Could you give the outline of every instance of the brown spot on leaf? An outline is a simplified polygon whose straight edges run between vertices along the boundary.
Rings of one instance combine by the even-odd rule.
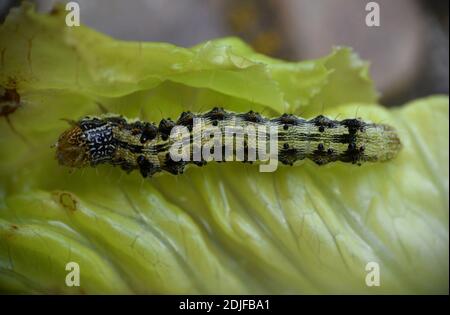
[[[15,80],[10,80],[7,86],[3,88],[4,92],[2,96],[0,96],[0,117],[4,116],[13,133],[20,137],[26,144],[30,142],[20,133],[16,130],[12,122],[8,116],[12,114],[21,106],[21,101],[20,94],[17,92]]]
[[[59,195],[59,203],[66,209],[70,211],[76,211],[78,206],[78,203],[74,196],[71,193],[67,192],[61,192]]]
[[[21,103],[20,102],[20,96],[15,87],[12,88],[8,87],[4,88],[4,92],[2,96],[0,96],[0,116],[7,116],[11,114],[17,110]]]

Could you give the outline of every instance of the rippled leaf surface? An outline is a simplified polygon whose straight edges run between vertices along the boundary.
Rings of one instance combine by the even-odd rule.
[[[331,54],[321,59],[295,63],[272,59],[255,53],[238,39],[228,38],[210,41],[191,48],[182,48],[167,44],[117,41],[85,27],[65,27],[63,9],[51,15],[39,15],[26,3],[19,9],[14,9],[0,29],[1,87],[18,90],[22,105],[6,117],[0,117],[0,288],[3,292],[48,293],[432,293],[448,293],[449,247],[448,206],[449,96],[436,96],[416,101],[394,110],[387,110],[376,104],[377,96],[365,65],[349,48],[335,48]],[[218,105],[237,111],[255,110],[271,117],[288,111],[308,117],[320,114],[341,118],[358,116],[366,120],[391,124],[398,129],[404,148],[398,158],[388,163],[357,166],[338,164],[320,167],[308,162],[293,168],[280,166],[276,173],[259,173],[258,167],[245,164],[211,164],[203,168],[191,168],[181,176],[165,175],[144,181],[138,174],[127,175],[118,169],[107,166],[70,172],[56,164],[51,146],[67,125],[61,118],[76,119],[87,114],[99,114],[98,103],[115,113],[155,121],[167,117],[176,118],[182,110],[203,111]],[[71,261],[78,262],[81,274],[81,287],[67,287],[65,265]],[[367,262],[378,262],[381,273],[381,286],[369,287],[365,283]]]

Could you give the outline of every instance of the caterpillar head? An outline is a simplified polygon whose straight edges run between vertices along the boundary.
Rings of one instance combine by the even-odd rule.
[[[60,164],[71,167],[83,167],[89,165],[93,166],[100,163],[108,161],[112,159],[116,149],[116,145],[111,126],[111,124],[95,117],[86,117],[77,122],[70,122],[72,127],[64,132],[59,138],[56,144],[56,157]]]
[[[65,166],[78,168],[86,166],[89,162],[89,149],[85,137],[84,133],[80,126],[76,123],[72,123],[72,127],[61,134],[58,140],[55,145],[56,149],[56,158],[60,164]]]

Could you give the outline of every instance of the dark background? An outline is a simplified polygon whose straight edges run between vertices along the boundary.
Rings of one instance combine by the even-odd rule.
[[[365,5],[371,1],[360,0],[197,0],[79,0],[81,22],[113,37],[126,40],[159,41],[168,42],[183,46],[191,46],[206,40],[226,36],[239,36],[260,52],[272,56],[289,60],[297,60],[321,57],[329,53],[334,45],[350,45],[362,58],[371,61],[371,73],[381,94],[381,103],[388,105],[398,105],[416,98],[438,93],[449,94],[449,26],[448,1],[402,0],[376,0],[380,7],[380,27],[367,27],[365,23]],[[21,3],[17,0],[0,0],[0,20],[4,19],[10,8]],[[35,0],[37,8],[42,12],[50,11],[56,0]]]

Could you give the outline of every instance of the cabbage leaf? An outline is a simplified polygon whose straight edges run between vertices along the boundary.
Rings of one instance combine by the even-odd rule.
[[[449,96],[432,96],[389,110],[377,104],[378,96],[368,72],[368,66],[350,48],[336,47],[328,56],[315,60],[288,62],[260,55],[237,38],[216,39],[188,48],[162,43],[118,41],[85,26],[66,27],[63,7],[46,15],[36,13],[32,5],[25,2],[20,8],[13,9],[0,29],[0,84],[3,88],[16,89],[20,96],[20,107],[0,120],[0,291],[24,293],[107,293],[276,294],[345,293],[378,294],[448,293],[449,247],[449,167]],[[257,166],[238,163],[211,164],[202,168],[191,168],[181,176],[164,175],[144,180],[136,173],[126,175],[120,169],[104,166],[71,172],[57,164],[51,146],[68,124],[60,119],[76,119],[87,114],[100,114],[98,102],[113,113],[157,122],[164,117],[176,118],[183,110],[204,111],[218,105],[240,113],[252,109],[270,117],[286,112],[311,117],[320,114],[338,118],[354,117],[390,124],[397,129],[404,147],[397,159],[385,163],[356,166],[339,163],[320,167],[308,161],[297,167],[279,167],[275,173],[260,173]],[[72,261],[80,265],[80,287],[66,286],[66,264]],[[371,261],[380,266],[380,286],[366,286],[367,265]]]

